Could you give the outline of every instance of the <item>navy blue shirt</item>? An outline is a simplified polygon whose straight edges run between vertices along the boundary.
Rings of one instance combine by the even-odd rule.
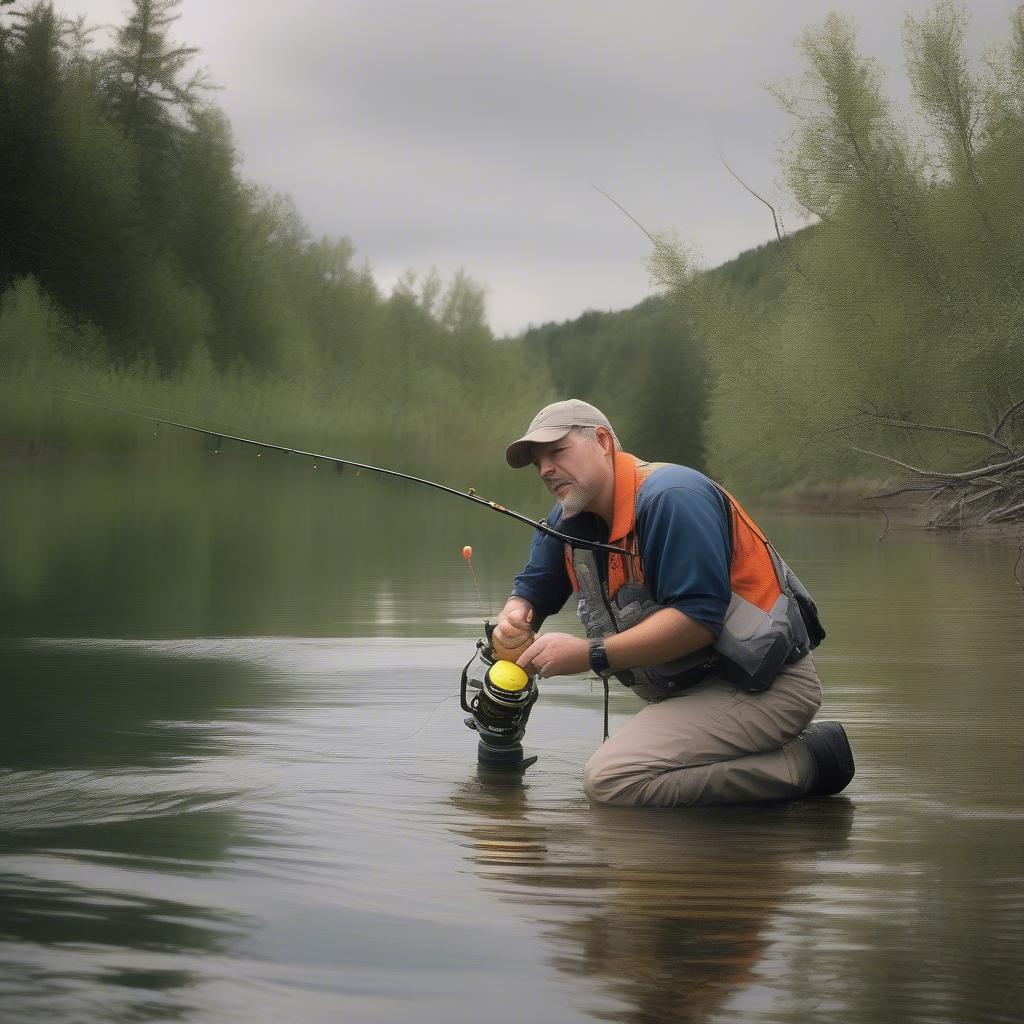
[[[720,634],[731,596],[730,576],[731,542],[726,498],[710,479],[695,469],[667,464],[651,472],[637,491],[635,527],[646,583],[657,604],[675,608],[709,628],[716,636]],[[573,592],[565,564],[563,542],[537,531],[532,542],[528,564],[515,579],[512,594],[530,601],[540,619],[558,612]],[[548,515],[548,525],[580,539],[608,541],[608,528],[599,517],[585,512],[562,520],[560,505]],[[598,562],[606,578],[607,553],[597,552]]]

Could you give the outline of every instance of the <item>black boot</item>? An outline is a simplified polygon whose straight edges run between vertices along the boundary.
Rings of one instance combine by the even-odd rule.
[[[825,796],[840,793],[854,777],[855,770],[853,754],[844,727],[838,722],[824,721],[813,723],[800,734],[799,738],[805,743],[811,754],[817,770],[816,778],[804,796]]]

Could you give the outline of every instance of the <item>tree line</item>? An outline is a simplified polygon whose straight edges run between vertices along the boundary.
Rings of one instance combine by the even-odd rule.
[[[954,473],[1023,447],[1021,330],[1024,271],[1024,7],[1013,14],[1005,43],[976,71],[965,55],[966,8],[948,0],[905,23],[906,65],[919,117],[906,123],[883,90],[883,68],[859,51],[853,23],[834,14],[800,38],[805,73],[773,90],[795,120],[782,160],[787,207],[772,208],[779,238],[712,271],[697,266],[685,249],[656,235],[651,272],[664,293],[621,313],[588,312],[571,322],[533,327],[517,338],[494,338],[487,322],[484,290],[462,271],[449,281],[410,272],[385,296],[345,239],[314,238],[289,200],[243,180],[228,121],[213,103],[207,78],[190,70],[197,51],[172,40],[177,0],[135,0],[107,50],[94,48],[88,30],[43,1],[0,13],[0,370],[273,432],[298,444],[344,441],[346,451],[439,463],[456,449],[469,460],[488,455],[546,401],[574,394],[606,409],[628,447],[647,457],[689,462],[746,494],[906,473],[909,466]],[[0,407],[0,436],[9,441],[29,436],[99,447],[118,443],[119,429],[10,393]],[[796,213],[812,226],[787,234],[782,222]]]

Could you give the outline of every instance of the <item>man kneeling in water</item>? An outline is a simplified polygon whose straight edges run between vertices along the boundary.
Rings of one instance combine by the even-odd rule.
[[[813,600],[756,525],[729,494],[698,471],[680,465],[648,463],[621,451],[608,419],[593,406],[577,399],[547,405],[534,419],[525,435],[507,447],[506,460],[513,469],[533,465],[558,503],[547,523],[570,536],[610,543],[634,553],[629,556],[572,547],[538,531],[495,629],[496,640],[518,654],[518,664],[542,677],[593,671],[605,679],[614,676],[650,703],[593,754],[583,774],[589,798],[613,804],[683,806],[830,795],[841,791],[854,776],[853,755],[844,729],[836,722],[811,723],[821,701],[821,686],[810,652],[824,636]],[[533,636],[546,617],[559,611],[574,590],[587,640],[559,632]]]

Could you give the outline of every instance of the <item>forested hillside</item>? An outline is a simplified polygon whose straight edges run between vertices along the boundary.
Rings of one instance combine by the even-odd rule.
[[[711,366],[704,339],[693,330],[689,318],[663,297],[655,296],[626,311],[607,313],[589,311],[573,321],[532,328],[523,337],[531,360],[549,367],[556,393],[581,397],[606,410],[631,450],[648,458],[706,468],[707,462],[704,427],[711,384]],[[784,253],[776,240],[742,254],[707,273],[712,280],[734,289],[752,303],[768,305],[780,298],[785,282]]]

